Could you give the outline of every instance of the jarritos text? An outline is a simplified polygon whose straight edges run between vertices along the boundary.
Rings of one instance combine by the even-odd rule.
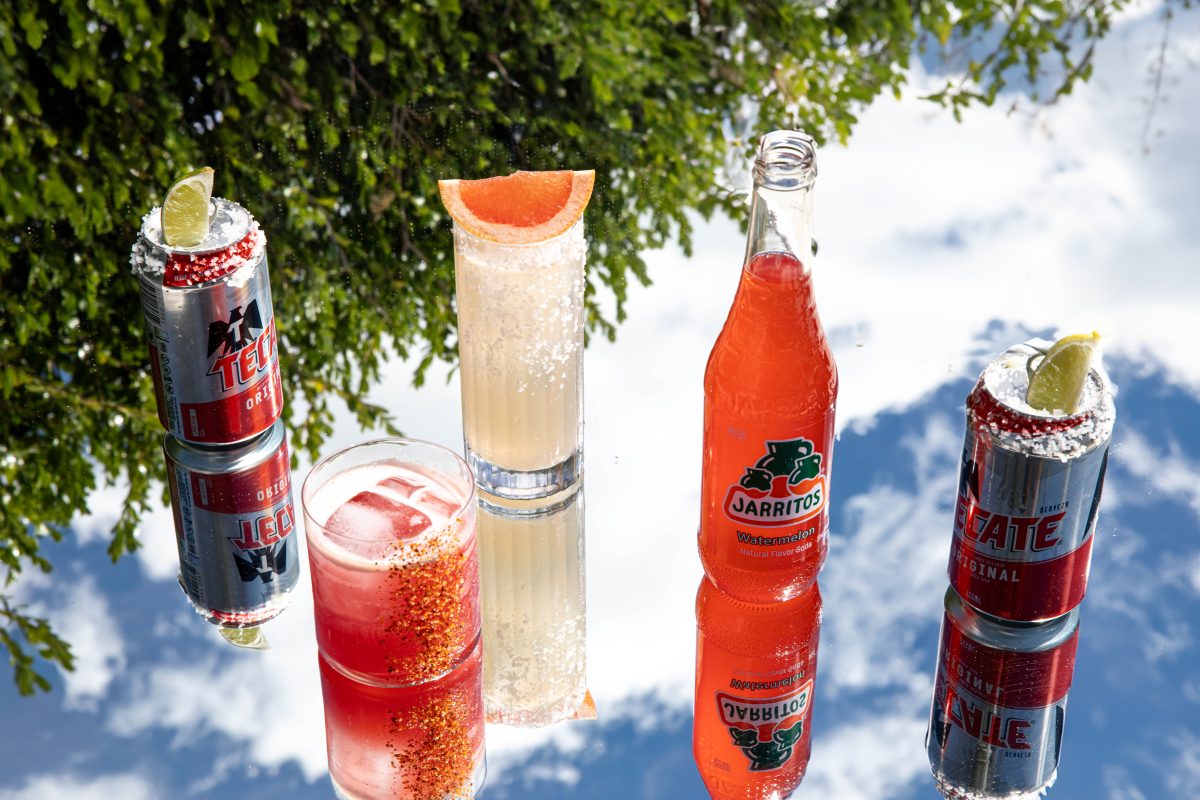
[[[827,504],[827,484],[822,455],[807,438],[765,441],[765,453],[753,466],[749,466],[739,481],[728,488],[723,506],[725,515],[736,523],[764,527],[776,527],[799,523],[818,516]]]
[[[767,699],[750,699],[719,692],[716,697],[720,718],[728,730],[734,745],[739,748],[750,762],[750,771],[758,772],[776,770],[785,766],[791,759],[799,742],[803,739],[811,698],[813,683],[810,679],[797,690],[784,696]]]

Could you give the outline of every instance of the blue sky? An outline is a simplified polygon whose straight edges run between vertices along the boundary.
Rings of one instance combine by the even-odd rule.
[[[821,247],[815,277],[822,317],[834,345],[842,381],[832,489],[832,548],[821,580],[825,601],[810,773],[796,797],[877,800],[935,798],[923,750],[966,391],[985,358],[1027,335],[1098,329],[1106,336],[1106,365],[1119,386],[1118,419],[1067,721],[1062,772],[1050,798],[1124,800],[1200,797],[1200,671],[1196,635],[1200,598],[1200,383],[1194,329],[1200,290],[1200,227],[1196,227],[1200,88],[1189,65],[1200,59],[1200,14],[1180,13],[1172,30],[1164,104],[1154,113],[1151,151],[1141,151],[1150,66],[1162,20],[1134,9],[1101,46],[1094,80],[1051,110],[1010,115],[1005,107],[969,112],[961,125],[915,98],[927,79],[918,72],[906,98],[882,100],[865,113],[850,145],[821,152],[816,225]],[[652,288],[634,289],[617,343],[595,342],[586,355],[589,680],[602,719],[531,732],[489,727],[489,798],[703,798],[689,752],[694,636],[692,601],[701,570],[696,555],[703,364],[733,295],[743,242],[734,224],[719,220],[700,226],[693,259],[670,249],[649,255]],[[170,515],[164,508],[143,521],[140,553],[110,566],[103,549],[121,494],[119,487],[99,491],[67,540],[54,546],[55,588],[36,574],[23,578],[17,590],[75,643],[80,665],[47,696],[22,700],[10,684],[0,685],[0,800],[182,797],[213,798],[329,797],[307,576],[289,609],[268,631],[275,648],[266,654],[235,652],[193,615],[177,587]],[[394,362],[371,397],[393,409],[405,433],[454,445],[461,440],[456,377],[410,388],[411,365]],[[366,438],[343,413],[327,451]]]

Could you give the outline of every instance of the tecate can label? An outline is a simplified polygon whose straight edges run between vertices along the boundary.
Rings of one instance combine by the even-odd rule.
[[[720,721],[727,727],[733,746],[741,750],[750,771],[759,772],[777,770],[787,766],[806,731],[806,724],[811,702],[813,683],[811,678],[792,691],[769,698],[744,697],[724,692],[717,693],[716,699]]]
[[[221,623],[250,624],[268,619],[281,611],[283,600],[296,583],[300,568],[294,533],[295,519],[286,441],[281,441],[276,451],[258,465],[243,471],[215,475],[193,470],[168,457],[168,470],[174,507],[182,586],[200,613]]]
[[[164,287],[161,276],[141,275],[139,279],[160,421],[170,433],[183,441],[202,444],[226,444],[244,441],[264,432],[280,415],[283,405],[276,332],[265,253],[255,263],[207,286]]]
[[[1024,454],[1004,446],[978,426],[969,413],[962,460],[949,564],[950,583],[959,595],[980,611],[1010,620],[1035,621],[1059,617],[1079,605],[1086,590],[1094,531],[1107,457],[1107,444],[1067,461]]]
[[[1056,647],[1043,652],[1021,653],[997,649],[971,639],[948,618],[944,618],[927,745],[930,762],[939,783],[969,796],[1004,796],[1018,792],[1035,792],[1050,783],[1058,766],[1067,698],[1073,673],[1078,631]]]

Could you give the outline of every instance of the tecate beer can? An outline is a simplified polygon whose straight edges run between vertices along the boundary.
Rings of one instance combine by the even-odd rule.
[[[178,440],[207,446],[244,442],[266,431],[279,417],[283,406],[276,333],[263,232],[247,211],[236,204],[219,198],[212,200],[209,236],[196,248],[171,247],[164,243],[157,208],[145,216],[130,262],[139,281],[160,422]]]
[[[1014,621],[1035,621],[1060,617],[1080,604],[1086,589],[1098,510],[1115,414],[1112,385],[1101,370],[1090,372],[1080,412],[1057,416],[1033,410],[1024,405],[1028,359],[1038,351],[1028,345],[1017,345],[988,365],[967,401],[967,420],[949,564],[949,582],[968,603],[986,613]]]
[[[283,423],[279,420],[263,436],[246,444],[222,450],[193,448],[167,433],[163,441],[173,505],[180,565],[180,584],[199,614],[215,624],[227,627],[255,626],[277,615],[286,605],[300,571],[296,540],[289,460]]]
[[[975,611],[951,589],[947,591],[929,728],[926,746],[937,788],[948,800],[974,800],[1014,797],[1037,792],[1053,783],[1060,757],[1067,697],[1073,674],[1078,634],[1078,609],[1051,621],[1036,623],[1011,623]]]

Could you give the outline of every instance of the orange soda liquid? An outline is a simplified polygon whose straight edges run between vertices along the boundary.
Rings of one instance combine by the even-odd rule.
[[[793,792],[803,780],[811,752],[811,719],[821,608],[821,595],[816,583],[785,603],[750,604],[725,595],[706,578],[701,581],[696,603],[697,627],[696,683],[693,731],[693,754],[702,779],[713,800],[776,800]]]
[[[791,253],[769,252],[756,254],[744,267],[732,308],[710,355],[705,375],[705,412],[699,550],[705,572],[722,591],[749,602],[781,601],[802,594],[815,580],[827,554],[828,498],[837,387],[836,367],[817,315],[810,271]]]

